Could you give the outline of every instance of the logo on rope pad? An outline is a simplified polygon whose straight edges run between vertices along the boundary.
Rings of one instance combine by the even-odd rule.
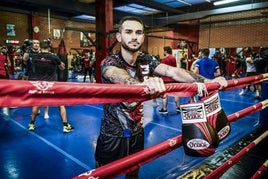
[[[29,93],[32,94],[53,94],[56,92],[52,91],[48,90],[48,89],[53,87],[54,86],[54,82],[42,81],[30,81],[31,84],[37,88],[38,89],[30,90],[29,89]]]

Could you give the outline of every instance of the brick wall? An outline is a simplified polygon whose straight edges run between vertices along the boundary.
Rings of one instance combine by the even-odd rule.
[[[219,48],[223,47],[227,48],[246,47],[255,47],[268,46],[268,20],[267,16],[263,16],[262,12],[266,10],[258,10],[254,11],[249,11],[238,13],[214,16],[201,20],[200,23],[201,23],[199,33],[199,47],[202,48],[206,47]]]
[[[93,24],[82,22],[78,22],[67,20],[58,19],[52,18],[50,20],[50,31],[48,28],[48,17],[39,17],[39,27],[40,31],[38,37],[39,35],[39,40],[43,40],[50,37],[53,41],[53,46],[57,52],[57,49],[61,40],[62,39],[53,39],[53,29],[60,29],[66,46],[67,52],[72,48],[82,48],[80,45],[80,31],[70,30],[63,30],[66,28],[71,28],[80,29],[84,31],[88,31],[90,30],[95,31],[95,24]],[[32,39],[32,33],[31,20],[32,17],[28,15],[10,12],[1,12],[0,21],[0,44],[4,44],[4,40],[8,39],[10,40],[15,39],[20,41],[20,47],[24,40],[28,38],[28,39]],[[7,36],[6,33],[6,24],[15,24],[16,37]],[[95,33],[91,33],[91,37],[94,42],[96,38]],[[74,54],[75,52],[73,49],[72,51]]]
[[[147,51],[152,54],[157,55],[159,55],[161,59],[162,58],[164,57],[163,53],[163,47],[166,46],[172,46],[170,47],[175,48],[177,47],[174,42],[174,40],[167,39],[163,38],[160,37],[163,37],[178,38],[178,34],[173,32],[174,31],[167,31],[165,32],[157,32],[150,35],[154,35],[156,37],[148,37],[148,46]]]
[[[228,48],[252,46],[250,47],[268,46],[268,22],[267,17],[252,19],[246,19],[250,14],[248,13],[255,13],[258,17],[261,11],[261,10],[257,11],[254,11],[232,14],[209,17],[200,21],[200,27],[192,27],[183,26],[175,32],[169,31],[165,32],[153,33],[157,36],[166,36],[174,38],[182,38],[190,40],[194,37],[199,38],[198,47],[201,48],[206,47],[219,48],[223,47]],[[39,17],[40,29],[39,40],[45,39],[49,37],[53,39],[53,47],[57,49],[61,39],[54,39],[53,38],[53,29],[60,29],[63,34],[62,36],[65,42],[67,52],[72,48],[81,48],[80,43],[80,31],[68,30],[62,31],[66,28],[73,28],[85,30],[95,30],[95,24],[50,18],[50,32],[48,29],[48,21],[47,17]],[[26,38],[32,39],[31,18],[33,18],[28,15],[9,12],[1,12],[0,21],[0,44],[3,44],[4,40],[9,39],[14,39],[19,40],[21,45]],[[163,52],[162,51],[163,46],[169,45],[175,48],[178,41],[155,38],[147,38],[144,45],[144,50],[162,56]],[[6,24],[15,24],[16,36],[14,37],[6,36]],[[95,41],[96,38],[94,33],[91,33],[91,38]],[[233,20],[236,18],[240,18],[242,20]],[[199,34],[195,33],[199,31]]]
[[[219,48],[223,47],[227,48],[238,47],[251,47],[268,46],[268,23],[262,23],[258,24],[252,24],[236,25],[232,25],[217,27],[212,27],[208,25],[200,27],[199,46],[200,48],[207,47]]]
[[[1,12],[0,19],[0,44],[4,45],[4,40],[13,40],[15,39],[21,41],[19,42],[23,42],[24,39],[29,38],[30,38],[29,34],[30,28],[29,30],[30,19],[28,15],[20,14],[5,12]],[[6,25],[7,24],[14,24],[15,26],[16,37],[11,36],[7,36]]]
[[[61,34],[66,46],[67,52],[72,48],[82,48],[80,45],[80,31],[72,30],[67,30],[68,28],[79,29],[83,30],[84,31],[95,31],[95,24],[86,23],[67,20],[55,19],[51,18],[50,23],[50,30],[49,32],[48,25],[48,19],[45,17],[40,17],[40,39],[44,39],[50,37],[54,40],[53,41],[53,47],[57,49],[58,46],[62,38],[58,39],[53,39],[53,35],[53,29],[59,29],[61,30]],[[95,33],[90,33],[90,36],[94,42],[96,40]]]

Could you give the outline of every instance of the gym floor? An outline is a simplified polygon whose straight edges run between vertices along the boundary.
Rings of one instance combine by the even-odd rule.
[[[62,125],[57,107],[49,106],[49,119],[44,119],[43,108],[36,120],[36,129],[32,132],[27,129],[31,113],[31,107],[10,108],[8,115],[4,114],[0,109],[0,177],[6,179],[55,179],[68,179],[95,168],[94,153],[96,142],[98,136],[103,109],[101,104],[97,105],[84,105],[66,106],[68,119],[69,123],[75,127],[74,131],[70,133],[62,133]],[[160,106],[155,106],[153,101],[146,101],[144,106],[145,116],[144,122],[145,132],[145,148],[149,147],[181,134],[181,119],[180,114],[176,112],[175,102],[173,98],[169,96],[168,111],[168,115],[162,115],[157,112],[161,107],[161,99],[156,99]],[[207,157],[193,157],[185,155],[182,146],[177,149],[142,166],[140,170],[140,179],[159,178],[176,178],[181,175],[206,161]],[[259,112],[257,112],[242,118],[235,122],[231,122],[231,132],[229,136],[221,142],[215,153],[220,153],[228,147],[259,127]],[[240,89],[228,91],[220,91],[221,104],[227,115],[231,114],[259,102],[255,100],[253,92],[247,92],[247,95],[239,96]],[[69,80],[75,82],[81,82],[82,78],[77,77]],[[190,98],[181,98],[181,103],[187,103]],[[247,164],[254,166],[254,161]],[[267,151],[266,158],[262,154],[261,158],[267,159]],[[267,141],[264,146],[267,146]],[[122,176],[117,178],[124,178]],[[264,149],[258,149],[263,151]]]

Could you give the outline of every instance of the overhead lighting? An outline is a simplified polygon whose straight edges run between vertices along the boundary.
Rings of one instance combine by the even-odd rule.
[[[182,3],[186,4],[190,6],[191,6],[193,5],[189,3],[184,1],[185,0],[176,0]]]
[[[223,0],[221,1],[217,1],[213,3],[215,6],[220,5],[226,4],[238,1],[240,0]]]
[[[82,20],[89,21],[95,21],[96,20],[95,16],[83,15],[80,15],[72,17],[72,19]]]
[[[127,12],[135,14],[140,15],[144,14],[157,12],[157,10],[155,9],[144,6],[137,4],[133,3],[131,4],[126,5],[122,6],[116,7],[114,9],[125,12]]]

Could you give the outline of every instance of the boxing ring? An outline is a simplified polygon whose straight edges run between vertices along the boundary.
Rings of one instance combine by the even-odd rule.
[[[0,83],[1,98],[0,102],[0,106],[9,107],[17,106],[21,107],[37,105],[66,105],[89,104],[98,104],[131,101],[143,101],[150,100],[150,96],[146,92],[146,87],[142,86],[134,86],[130,88],[124,85],[112,85],[96,84],[92,85],[88,84],[82,84],[55,82],[39,82],[21,81],[17,84],[15,80],[1,80]],[[182,136],[178,135],[154,146],[149,147],[142,151],[104,166],[84,173],[74,178],[105,178],[118,176],[143,165],[155,159],[176,149],[182,145]],[[218,168],[206,174],[208,178],[216,178],[230,166],[230,163],[235,163],[243,154],[251,149],[267,136],[267,130],[261,137],[256,139],[237,154],[240,156],[235,156]],[[192,96],[196,94],[197,90],[197,86],[194,84],[166,84],[168,95],[188,96]],[[233,122],[247,115],[264,110],[267,107],[268,103],[267,99],[241,110],[227,116],[229,121]],[[248,84],[258,83],[262,81],[267,81],[268,75],[266,74],[249,77],[228,81],[228,87],[224,90],[229,90],[242,87]],[[217,90],[219,86],[215,83],[211,83],[206,85],[208,91]],[[256,175],[261,174],[267,165],[266,161],[260,168]],[[10,85],[10,89],[6,87]]]

